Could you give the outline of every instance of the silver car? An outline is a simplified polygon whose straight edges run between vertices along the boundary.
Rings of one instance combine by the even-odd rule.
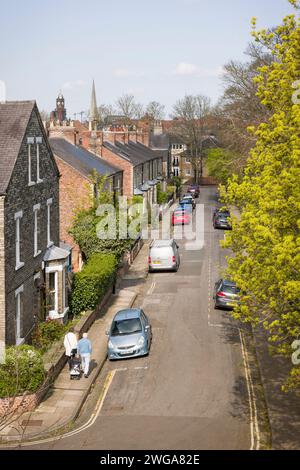
[[[148,263],[149,267],[149,273],[157,270],[170,270],[177,271],[179,267],[180,263],[179,247],[174,239],[168,240],[153,240],[150,246]]]
[[[109,360],[113,360],[148,355],[151,346],[152,336],[151,326],[148,318],[142,309],[136,308],[134,309],[125,309],[118,312],[114,318],[110,329],[107,333],[108,337],[108,350],[107,352]]]

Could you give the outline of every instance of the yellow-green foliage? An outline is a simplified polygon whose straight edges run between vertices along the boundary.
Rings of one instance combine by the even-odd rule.
[[[259,83],[258,95],[262,103],[272,111],[271,120],[250,131],[256,133],[257,143],[250,155],[244,177],[241,182],[236,178],[232,178],[227,189],[225,199],[227,203],[236,205],[240,209],[241,219],[235,223],[232,234],[227,237],[226,245],[232,248],[235,256],[229,262],[229,272],[246,294],[242,306],[235,314],[240,319],[254,323],[262,322],[268,333],[270,343],[275,347],[276,352],[290,356],[292,352],[291,343],[300,333],[300,306],[299,302],[300,284],[300,107],[293,99],[295,92],[295,82],[300,79],[300,21],[296,14],[284,18],[282,25],[272,32],[255,30],[255,20],[253,20],[253,35],[256,41],[271,50],[276,60],[269,66],[261,67],[259,76],[255,80]],[[300,385],[299,368],[293,367],[289,384],[294,387]]]

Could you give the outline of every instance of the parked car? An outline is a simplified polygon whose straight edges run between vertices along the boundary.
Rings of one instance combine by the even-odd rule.
[[[172,215],[172,224],[173,226],[178,225],[186,225],[190,224],[191,220],[191,218],[190,213],[186,211],[181,207],[176,209],[175,209]]]
[[[228,309],[232,310],[235,306],[239,304],[240,300],[240,290],[233,281],[221,279],[215,284],[214,294],[213,297],[215,304],[215,308]]]
[[[190,201],[184,200],[180,200],[179,205],[182,209],[191,214],[192,214],[193,210],[193,206]]]
[[[150,246],[149,251],[149,257],[148,262],[149,268],[149,272],[165,270],[172,270],[177,271],[179,267],[180,263],[179,247],[174,239],[168,240],[153,240]]]
[[[230,212],[226,209],[216,209],[213,214],[213,225],[215,229],[219,228],[224,229],[231,230],[232,228],[230,221]]]
[[[196,203],[194,197],[193,198],[192,194],[187,194],[185,195],[181,198],[181,202],[188,203],[192,205],[193,209],[196,207]]]
[[[188,192],[195,195],[195,196],[197,199],[200,195],[200,188],[198,184],[193,184],[188,186]]]
[[[125,309],[120,311],[115,315],[110,328],[107,333],[108,337],[108,343],[107,352],[109,360],[113,360],[140,356],[144,356],[149,354],[152,338],[151,326],[148,318],[141,308],[136,308],[134,309]]]

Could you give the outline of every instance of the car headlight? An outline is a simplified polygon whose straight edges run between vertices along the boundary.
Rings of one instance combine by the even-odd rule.
[[[108,345],[109,348],[114,349],[115,347],[112,342],[113,341],[109,340]]]
[[[138,341],[137,346],[142,347],[144,345],[145,341],[144,337],[142,336]]]

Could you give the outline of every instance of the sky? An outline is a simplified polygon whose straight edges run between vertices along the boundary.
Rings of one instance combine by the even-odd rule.
[[[259,27],[269,27],[279,24],[284,16],[293,10],[287,0],[84,0],[0,0],[0,83],[5,82],[7,100],[19,100],[36,99],[40,110],[50,111],[55,108],[55,100],[60,90],[64,95],[69,118],[89,108],[92,83],[95,79],[98,105],[104,103],[114,104],[118,97],[126,93],[134,94],[137,101],[146,104],[154,99],[166,106],[167,115],[171,113],[173,104],[186,94],[203,94],[209,96],[214,104],[222,94],[222,66],[232,59],[246,61],[245,51],[251,38],[251,17],[257,17]]]

